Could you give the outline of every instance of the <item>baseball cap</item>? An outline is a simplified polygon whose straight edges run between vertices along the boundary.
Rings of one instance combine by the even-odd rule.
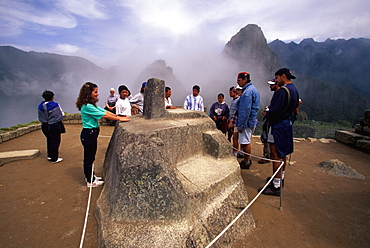
[[[237,74],[239,75],[236,77],[240,78],[245,79],[247,78],[248,79],[251,77],[249,76],[250,74],[246,72],[241,72]]]
[[[273,79],[269,81],[266,83],[270,85],[275,85],[276,83],[275,79]]]
[[[147,82],[143,82],[141,87],[143,88],[146,87]]]
[[[279,70],[275,72],[275,76],[279,75],[280,76],[284,74],[286,75],[288,79],[295,79],[297,78],[293,75],[291,70],[287,68],[283,68],[279,69]]]
[[[238,86],[234,89],[238,90],[242,90],[243,88],[239,86]]]

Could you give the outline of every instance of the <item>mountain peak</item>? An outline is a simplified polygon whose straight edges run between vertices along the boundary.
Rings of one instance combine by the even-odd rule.
[[[252,74],[258,75],[261,77],[261,81],[264,81],[271,77],[276,69],[280,66],[279,60],[276,54],[268,47],[266,39],[260,27],[254,24],[249,24],[243,28],[235,35],[234,35],[226,45],[222,53],[227,57],[231,58],[239,63],[240,67],[246,70]]]

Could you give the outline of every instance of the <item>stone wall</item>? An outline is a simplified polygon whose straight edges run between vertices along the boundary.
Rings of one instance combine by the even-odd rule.
[[[351,146],[355,148],[360,149],[366,152],[370,153],[370,110],[366,110],[364,113],[364,117],[359,118],[359,124],[356,124],[355,129],[354,131],[347,131],[337,130],[335,134],[335,139],[343,143]]]
[[[12,139],[19,137],[23,135],[31,132],[37,130],[41,129],[41,124],[33,124],[26,127],[19,128],[15,130],[6,132],[4,133],[0,133],[0,143],[5,142]]]
[[[2,133],[0,133],[0,143],[19,137],[30,132],[32,132],[41,129],[41,123],[37,124],[33,124],[26,127],[22,127],[15,130],[10,131]],[[77,114],[66,114],[64,117],[63,124],[68,125],[73,124],[82,125],[81,115],[79,113]],[[104,125],[108,123],[105,119],[103,119],[103,118],[99,120],[100,125]]]
[[[361,117],[359,120],[359,124],[356,124],[355,127],[355,131],[356,133],[365,135],[370,136],[370,110],[366,110],[364,113],[364,117]]]

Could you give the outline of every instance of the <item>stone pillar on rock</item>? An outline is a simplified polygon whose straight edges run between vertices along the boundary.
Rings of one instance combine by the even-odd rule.
[[[158,119],[165,118],[167,113],[165,109],[164,95],[165,81],[153,78],[152,78],[147,81],[147,82],[144,94],[144,101],[143,114],[145,118],[150,119]]]
[[[106,153],[103,169],[105,184],[96,205],[95,216],[99,226],[99,247],[139,247],[143,248],[160,247],[205,247],[233,220],[248,203],[248,196],[241,176],[238,162],[232,154],[232,148],[224,134],[217,130],[213,120],[203,111],[186,110],[181,108],[166,110],[164,100],[164,81],[152,78],[147,81],[144,97],[144,113],[130,117],[130,122],[119,122],[116,126]],[[213,247],[231,247],[255,226],[252,214],[249,209],[217,242]]]

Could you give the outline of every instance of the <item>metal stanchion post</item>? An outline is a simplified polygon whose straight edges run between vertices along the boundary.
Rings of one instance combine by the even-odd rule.
[[[283,189],[283,177],[282,179],[283,173],[283,166],[281,166],[280,171],[280,211],[282,211],[282,203],[283,197],[282,199]]]

